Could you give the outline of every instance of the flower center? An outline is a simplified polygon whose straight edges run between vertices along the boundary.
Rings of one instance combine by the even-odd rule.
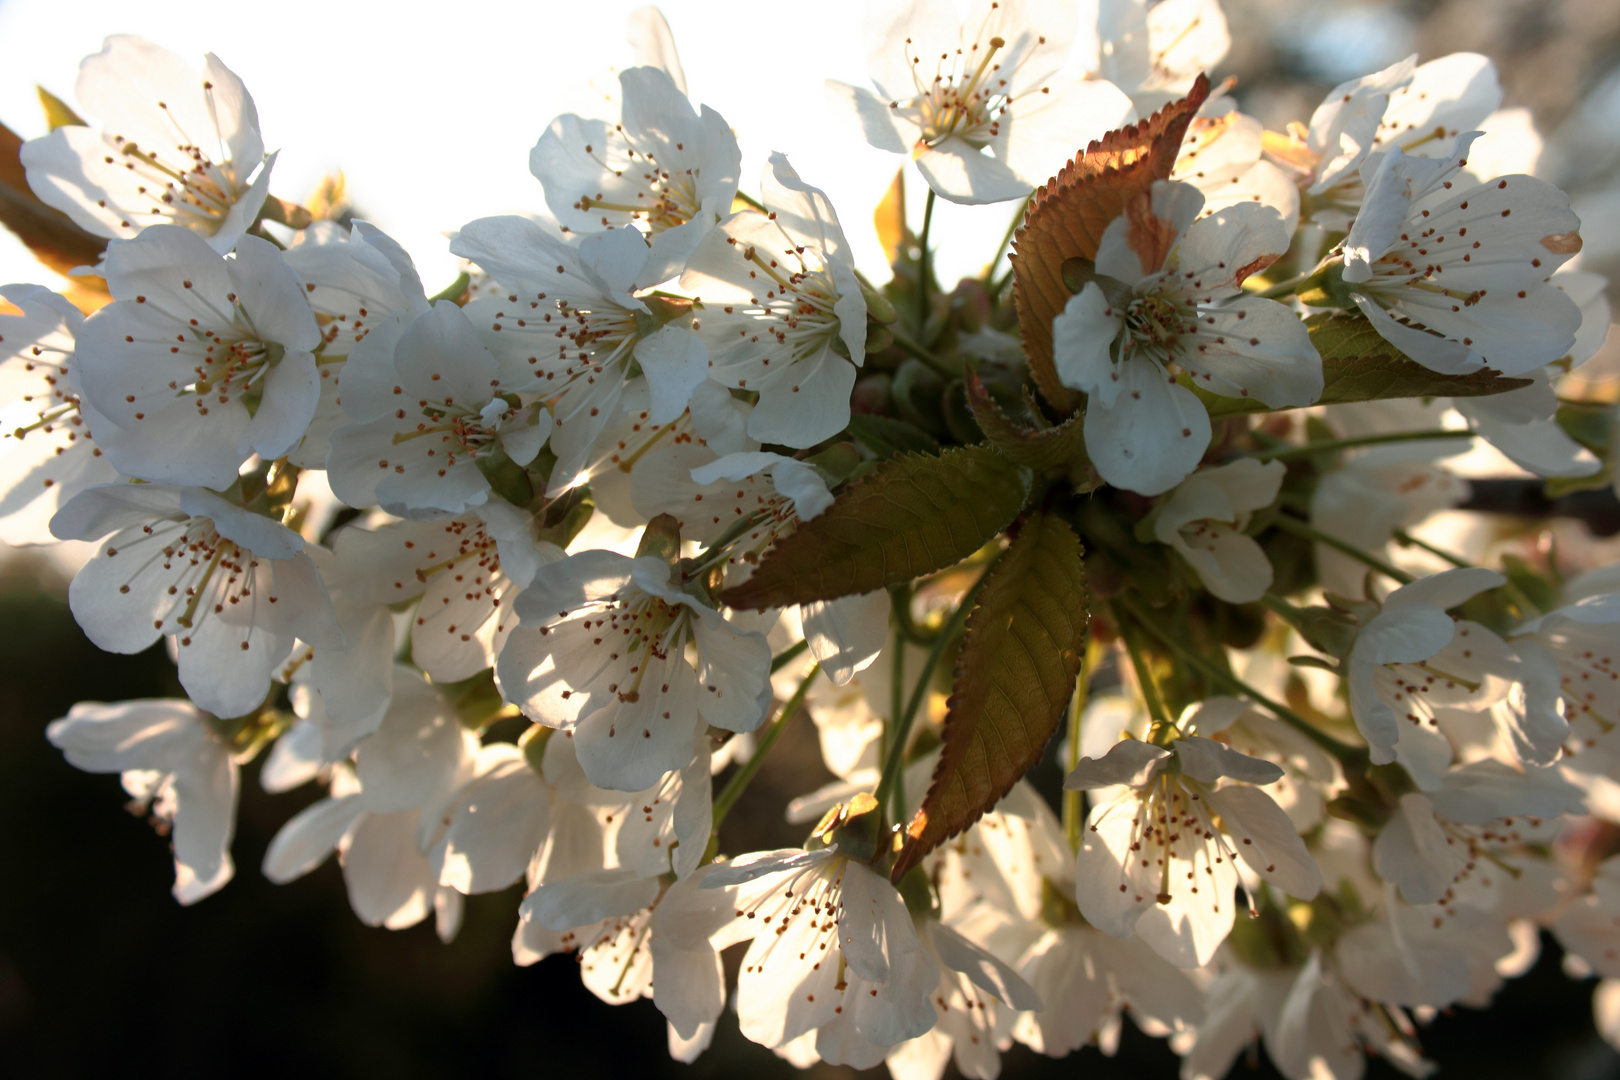
[[[980,150],[999,134],[999,121],[1013,100],[1006,92],[1007,80],[1000,75],[1000,67],[993,58],[1005,45],[1004,38],[991,37],[985,50],[976,42],[966,50],[940,54],[931,80],[924,76],[919,55],[908,58],[917,95],[903,102],[891,102],[891,108],[917,125],[922,130],[914,150],[930,149],[955,136]],[[907,38],[908,53],[912,43]]]

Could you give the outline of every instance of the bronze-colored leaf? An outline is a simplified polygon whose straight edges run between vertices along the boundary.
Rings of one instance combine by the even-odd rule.
[[[890,877],[895,882],[931,851],[978,820],[1040,759],[1070,700],[1085,648],[1088,612],[1082,545],[1062,519],[1032,514],[992,571],[967,622],[943,729],[943,749],[921,808],[910,824]]]
[[[1082,414],[1073,415],[1054,427],[1038,428],[1025,426],[1009,416],[993,398],[977,375],[969,372],[966,382],[967,401],[980,428],[991,443],[1014,460],[1037,470],[1064,469],[1077,478],[1085,473],[1090,463],[1084,443]]]
[[[1031,374],[1045,399],[1062,414],[1073,413],[1079,396],[1059,383],[1053,359],[1051,323],[1072,295],[1063,278],[1063,263],[1071,259],[1093,260],[1103,231],[1133,197],[1151,190],[1153,181],[1168,179],[1187,126],[1209,93],[1208,80],[1201,75],[1186,98],[1168,105],[1145,121],[1110,133],[1090,145],[1033,195],[1024,222],[1013,240],[1014,297]]]
[[[904,174],[904,168],[897,171],[894,180],[874,211],[873,220],[876,233],[888,263],[892,266],[899,260],[906,236]]]
[[[40,201],[27,184],[25,170],[19,157],[23,140],[4,125],[0,125],[0,222],[17,235],[36,257],[49,268],[63,274],[78,266],[93,265],[98,262],[107,241],[81,228],[66,215]]]
[[[1379,334],[1367,318],[1359,314],[1320,314],[1306,319],[1306,326],[1323,362],[1324,388],[1318,404],[1337,404],[1400,398],[1489,396],[1530,385],[1529,379],[1508,377],[1487,368],[1463,376],[1438,373],[1405,356]],[[1270,411],[1264,404],[1253,399],[1227,398],[1209,392],[1184,375],[1179,379],[1201,398],[1213,419]]]
[[[720,600],[735,608],[757,610],[873,591],[951,566],[995,538],[1027,504],[1032,478],[1029,470],[989,446],[949,448],[937,456],[905,454],[883,462],[869,474],[849,484],[826,511],[799,526],[766,553],[750,580],[722,592]]]

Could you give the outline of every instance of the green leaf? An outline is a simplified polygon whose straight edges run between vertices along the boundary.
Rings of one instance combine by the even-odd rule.
[[[858,442],[880,458],[889,458],[904,453],[918,453],[937,454],[940,448],[937,439],[922,429],[906,421],[872,414],[852,414],[849,425],[849,432]]]
[[[1363,315],[1323,314],[1306,319],[1306,327],[1323,361],[1324,389],[1317,404],[1336,404],[1401,398],[1489,396],[1530,385],[1529,379],[1506,377],[1488,368],[1468,375],[1445,375],[1431,370],[1404,355],[1382,337]],[[1273,411],[1257,400],[1224,397],[1208,392],[1184,374],[1178,380],[1197,394],[1207,407],[1211,419]]]
[[[906,830],[906,839],[890,874],[896,881],[931,851],[972,824],[999,801],[1041,757],[1070,700],[1085,648],[1089,612],[1081,543],[1069,527],[1058,518],[1033,515],[994,567],[967,622],[943,729],[943,749],[923,805]]]
[[[938,456],[905,455],[892,459],[845,488],[825,512],[799,526],[767,552],[751,579],[722,593],[720,599],[734,608],[757,610],[873,591],[951,566],[981,548],[1011,522],[1028,500],[1032,479],[1030,472],[989,446],[950,448]]]
[[[992,444],[1015,461],[1037,470],[1065,469],[1082,475],[1090,464],[1083,440],[1083,414],[1076,414],[1055,427],[1040,429],[1025,426],[1007,415],[976,375],[970,374],[967,383],[967,400],[981,429]]]

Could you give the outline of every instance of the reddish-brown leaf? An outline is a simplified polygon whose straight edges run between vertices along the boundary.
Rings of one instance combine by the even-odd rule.
[[[906,839],[893,867],[890,879],[896,881],[935,848],[979,819],[1039,760],[1070,700],[1084,651],[1088,620],[1087,593],[1080,540],[1060,518],[1032,515],[994,567],[966,624],[965,638],[954,668],[955,680],[943,729],[943,750],[923,805],[906,830]]]
[[[1063,279],[1062,267],[1065,259],[1094,259],[1102,233],[1134,197],[1151,189],[1153,181],[1168,179],[1187,127],[1210,90],[1207,78],[1201,75],[1186,98],[1172,103],[1145,121],[1110,133],[1089,145],[1033,196],[1023,224],[1013,242],[1014,295],[1031,374],[1045,399],[1064,416],[1075,411],[1079,396],[1059,383],[1053,359],[1051,323],[1072,294]]]
[[[84,230],[64,214],[40,201],[27,184],[24,168],[19,158],[22,140],[6,126],[0,124],[0,222],[18,236],[40,261],[53,270],[63,274],[77,266],[97,264],[107,241]]]

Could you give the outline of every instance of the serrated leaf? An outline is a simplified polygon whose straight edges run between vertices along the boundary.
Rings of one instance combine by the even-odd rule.
[[[1059,383],[1053,359],[1051,323],[1072,295],[1062,275],[1066,259],[1094,259],[1102,233],[1132,197],[1150,190],[1154,181],[1168,179],[1187,126],[1208,94],[1208,80],[1201,74],[1186,98],[1170,104],[1147,120],[1107,134],[1087,147],[1032,196],[1023,226],[1016,232],[1010,257],[1014,274],[1014,293],[1025,350],[1032,376],[1045,399],[1064,415],[1074,412],[1079,395]]]
[[[1307,318],[1306,325],[1323,362],[1324,388],[1317,404],[1337,404],[1401,398],[1489,396],[1530,385],[1531,380],[1504,376],[1488,368],[1465,375],[1446,375],[1431,370],[1404,355],[1381,336],[1363,315],[1323,314]],[[1222,397],[1204,390],[1183,374],[1180,381],[1194,391],[1204,403],[1212,419],[1271,411],[1259,400]]]
[[[940,444],[931,434],[906,421],[884,416],[857,413],[852,415],[849,424],[849,432],[858,442],[880,458],[892,457],[902,453],[919,453],[938,454]]]
[[[873,591],[951,566],[981,548],[1011,522],[1028,500],[1032,479],[1030,471],[988,446],[950,448],[938,456],[906,455],[891,460],[846,487],[825,512],[800,525],[765,554],[751,579],[722,593],[720,599],[734,608],[758,610]]]
[[[1083,416],[1076,414],[1056,426],[1042,429],[1027,427],[1010,417],[991,396],[977,375],[970,373],[966,383],[967,401],[980,428],[992,444],[1014,460],[1037,470],[1066,469],[1072,473],[1083,470],[1090,465],[1083,438]]]
[[[40,201],[28,186],[24,167],[18,158],[23,141],[7,127],[0,125],[0,222],[17,235],[36,257],[49,268],[63,274],[78,266],[96,265],[107,241],[84,230],[64,214]]]
[[[1034,514],[994,567],[967,622],[943,729],[943,749],[922,807],[907,828],[905,841],[890,875],[896,881],[936,847],[974,823],[1001,798],[1041,757],[1070,700],[1085,648],[1088,613],[1082,546],[1073,531],[1060,519]]]

